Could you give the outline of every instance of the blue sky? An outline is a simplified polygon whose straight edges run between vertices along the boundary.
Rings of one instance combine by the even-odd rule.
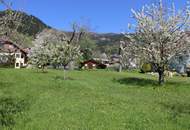
[[[44,22],[52,27],[62,30],[70,30],[71,24],[71,23],[76,22],[83,22],[91,27],[92,31],[103,33],[112,32],[119,33],[123,31],[127,28],[128,23],[133,23],[134,21],[131,17],[131,9],[140,9],[143,5],[152,3],[159,0],[8,0],[13,2],[13,8],[16,9],[22,10],[41,19]],[[169,4],[173,1],[175,4],[177,8],[183,8],[186,2],[186,0],[163,0],[165,4]],[[0,6],[0,10],[4,8]]]

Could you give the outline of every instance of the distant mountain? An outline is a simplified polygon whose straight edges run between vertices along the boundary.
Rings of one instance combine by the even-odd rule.
[[[92,38],[98,40],[98,43],[96,44],[101,45],[105,45],[116,44],[120,42],[120,40],[124,38],[123,34],[111,33],[106,33],[102,34],[94,33],[93,35],[92,33]]]
[[[10,15],[10,11],[11,12],[11,16],[14,21],[12,22],[14,23],[10,23],[10,28],[14,27],[15,24],[19,23],[19,26],[17,31],[26,37],[30,37],[31,38],[27,38],[32,40],[36,35],[37,34],[43,30],[51,27],[46,24],[38,18],[32,15],[28,15],[27,13],[18,11],[8,10],[4,10],[6,11],[0,11],[0,20],[4,20],[3,18],[7,17],[7,19]],[[98,34],[100,33],[91,33],[91,38],[96,41],[97,47],[97,48],[100,52],[117,53],[118,51],[119,42],[123,37],[123,35],[122,34],[110,33]],[[72,33],[70,32],[64,32],[68,35],[70,35]],[[30,42],[26,42],[24,46],[27,46],[26,44]],[[31,41],[30,44],[28,46],[29,48],[31,45]],[[0,25],[0,26],[4,26],[2,25]],[[58,29],[57,31],[59,31]]]
[[[105,33],[103,34],[95,33],[91,35],[92,37],[92,39],[96,40],[97,46],[98,46],[97,49],[98,50],[102,53],[111,54],[118,54],[119,50],[120,42],[123,38],[124,40],[124,36],[123,34],[111,33]]]
[[[17,31],[23,34],[30,36],[34,36],[38,33],[42,31],[42,30],[46,28],[50,28],[50,27],[41,21],[41,20],[34,16],[30,15],[26,14],[28,13],[17,11],[10,10],[6,10],[4,11],[0,11],[0,16],[1,20],[5,20],[5,17],[11,17],[11,18],[13,21],[14,22],[9,24],[10,28],[14,25],[19,22],[19,26]]]

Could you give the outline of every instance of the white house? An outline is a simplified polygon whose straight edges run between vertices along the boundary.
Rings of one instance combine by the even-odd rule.
[[[23,49],[17,45],[13,43],[8,41],[0,40],[0,64],[14,64],[15,68],[19,68],[26,67],[27,63],[27,51]]]

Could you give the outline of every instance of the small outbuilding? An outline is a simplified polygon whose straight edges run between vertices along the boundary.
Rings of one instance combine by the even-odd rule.
[[[94,60],[87,60],[89,61],[85,61],[81,63],[81,68],[86,69],[106,69],[107,67],[107,65],[101,63]]]

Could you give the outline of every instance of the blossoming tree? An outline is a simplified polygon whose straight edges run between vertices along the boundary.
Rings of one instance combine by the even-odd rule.
[[[187,5],[183,10],[176,10],[176,9],[173,3],[171,7],[164,6],[162,0],[160,0],[158,4],[153,4],[149,6],[147,5],[143,7],[141,11],[136,11],[132,10],[133,17],[136,21],[136,25],[129,26],[134,29],[135,33],[132,35],[126,34],[127,42],[121,44],[121,48],[126,56],[133,54],[133,56],[139,57],[143,58],[146,62],[153,63],[156,65],[156,70],[159,75],[159,83],[161,86],[164,82],[164,72],[168,65],[169,60],[175,55],[182,53],[190,47],[188,40],[188,36],[187,32],[189,31],[190,19],[190,7],[188,2]]]

